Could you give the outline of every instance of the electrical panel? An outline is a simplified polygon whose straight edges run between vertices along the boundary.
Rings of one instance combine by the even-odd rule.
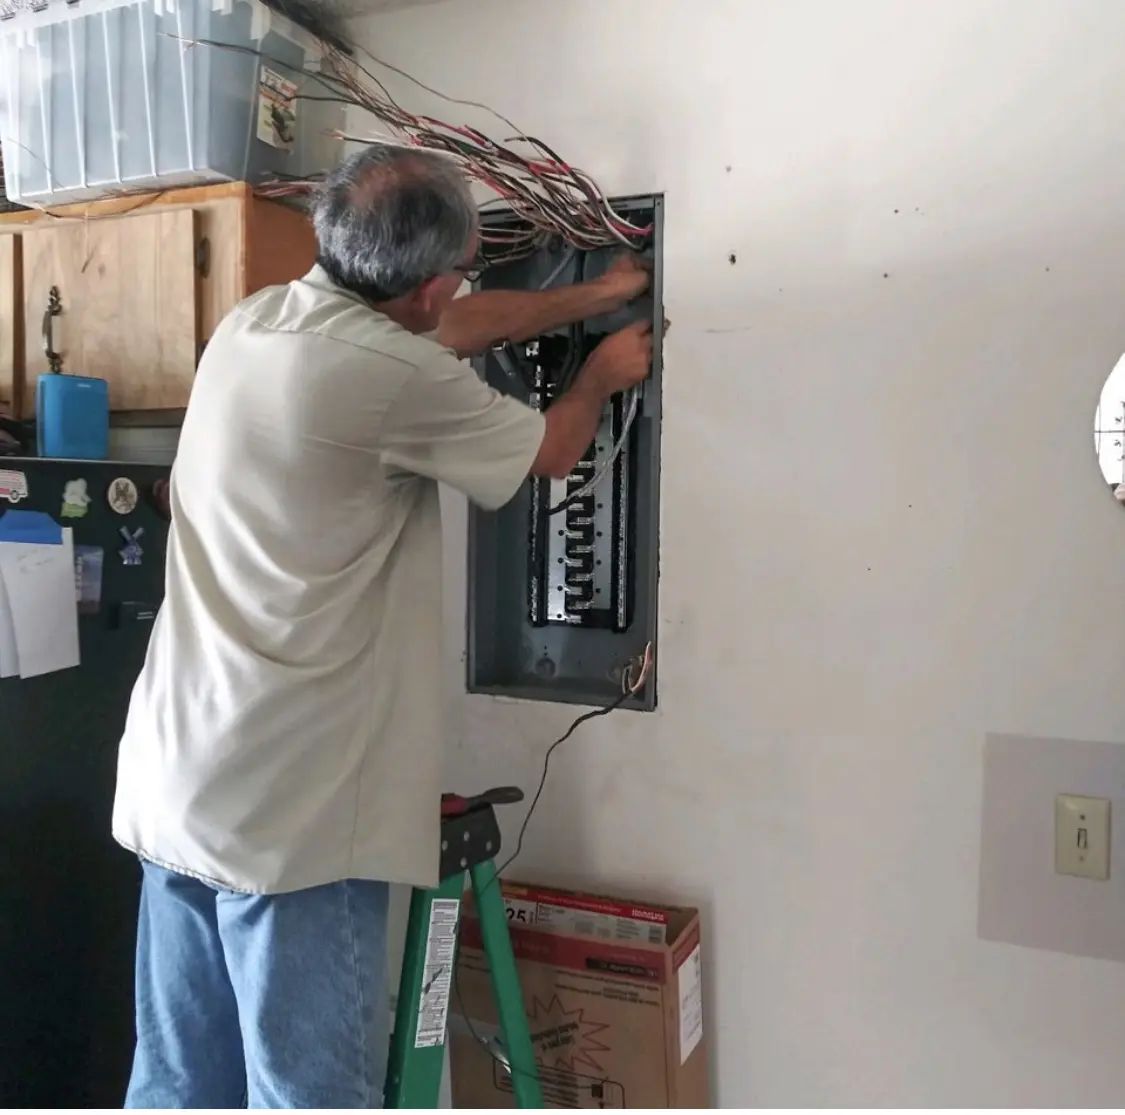
[[[658,593],[662,298],[662,199],[649,197],[612,200],[611,206],[634,224],[650,226],[651,290],[621,310],[518,343],[501,344],[477,361],[478,372],[494,387],[544,411],[573,383],[590,352],[609,334],[640,319],[652,319],[655,340],[651,375],[638,390],[617,396],[606,405],[594,442],[569,476],[561,480],[530,478],[511,502],[496,513],[470,508],[467,632],[467,684],[470,692],[598,706],[616,704],[649,711],[656,706],[655,657],[645,687],[626,698],[628,663],[639,661],[656,638]],[[558,244],[520,261],[488,268],[478,289],[541,290],[597,279],[626,248],[582,251]],[[502,225],[514,218],[491,214],[484,221]]]

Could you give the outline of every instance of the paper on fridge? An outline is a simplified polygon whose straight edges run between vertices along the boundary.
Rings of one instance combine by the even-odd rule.
[[[19,676],[19,666],[17,648],[12,617],[3,578],[0,576],[0,679]]]
[[[73,538],[71,529],[62,529],[48,516],[41,513],[8,511],[0,520],[0,675],[29,678],[79,665],[79,650]]]
[[[0,645],[14,643],[19,677],[25,679],[78,666],[79,650],[72,531],[65,529],[61,544],[0,542],[0,575],[4,583],[9,631],[0,637]]]

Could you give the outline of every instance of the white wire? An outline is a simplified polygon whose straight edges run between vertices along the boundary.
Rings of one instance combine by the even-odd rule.
[[[555,281],[572,261],[575,257],[578,250],[571,246],[563,255],[563,257],[558,264],[540,285],[539,290],[543,291],[553,286]]]
[[[548,509],[548,516],[553,515],[565,509],[594,491],[608,474],[622,450],[628,437],[639,408],[640,387],[630,388],[626,413],[621,432],[609,455],[591,479],[579,489],[569,494],[557,505]]]
[[[621,688],[623,694],[636,695],[644,686],[651,671],[653,655],[653,644],[651,640],[646,645],[643,654],[632,659],[628,662],[622,671],[621,678]]]

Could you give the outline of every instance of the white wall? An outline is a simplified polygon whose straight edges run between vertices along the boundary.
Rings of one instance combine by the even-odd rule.
[[[723,1105],[1119,1105],[1125,1095],[1125,968],[982,942],[975,935],[982,745],[987,730],[1094,739],[1125,738],[1125,627],[1120,616],[1125,520],[1097,472],[1090,429],[1102,380],[1125,347],[1125,4],[1112,0],[451,0],[357,25],[374,51],[456,96],[489,101],[617,191],[666,191],[667,339],[659,713],[598,721],[559,751],[521,871],[701,903],[710,929],[709,1010],[717,1101]],[[450,784],[470,789],[516,777],[532,786],[545,747],[569,718],[565,711],[462,696],[463,508],[452,507],[448,547]],[[408,105],[485,123],[483,116],[442,105],[395,81]]]

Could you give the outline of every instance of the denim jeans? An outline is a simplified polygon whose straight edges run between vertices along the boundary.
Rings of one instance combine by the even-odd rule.
[[[389,1041],[386,936],[389,887],[384,883],[350,880],[275,896],[240,895],[145,862],[139,918],[136,973],[137,1048],[125,1108],[381,1108]]]

